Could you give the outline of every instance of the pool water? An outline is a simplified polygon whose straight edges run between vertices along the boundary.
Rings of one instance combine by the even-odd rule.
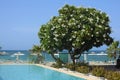
[[[0,80],[86,80],[81,78],[80,78],[69,75],[59,72],[52,70],[37,66],[33,65],[0,65]]]

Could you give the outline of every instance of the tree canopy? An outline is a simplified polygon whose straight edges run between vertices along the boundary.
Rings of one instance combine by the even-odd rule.
[[[41,52],[41,49],[39,45],[33,45],[32,49],[30,49],[30,52],[38,54]]]
[[[109,21],[110,21],[108,16],[106,13],[99,10],[97,10],[94,8],[74,7],[76,6],[64,5],[59,11],[59,15],[57,16],[55,16],[49,20],[46,24],[42,25],[38,34],[40,39],[41,47],[41,48],[49,53],[54,54],[54,52],[57,52],[65,49],[69,51],[70,56],[71,54],[71,58],[73,61],[73,63],[75,59],[79,58],[84,51],[87,51],[93,47],[99,47],[105,44],[108,45],[110,45],[113,40],[111,36],[110,38],[111,29],[109,25]]]
[[[116,59],[116,57],[117,53],[115,52],[120,51],[119,45],[119,41],[115,41],[113,42],[112,43],[107,49],[108,56],[109,58],[113,58]]]
[[[35,45],[31,48],[33,49],[28,50],[32,53],[30,55],[31,59],[33,56],[33,60],[35,55],[36,56],[36,60],[35,58],[34,62],[37,63],[43,62],[43,57],[41,51],[42,53],[42,50],[40,46],[39,45]]]

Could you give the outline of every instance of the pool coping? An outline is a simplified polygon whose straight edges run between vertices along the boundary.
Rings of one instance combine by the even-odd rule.
[[[73,76],[85,79],[86,80],[102,80],[100,78],[95,76],[81,73],[74,71],[66,70],[63,68],[59,68],[59,69],[48,66],[40,64],[36,64],[34,65],[38,66],[52,70],[53,70],[63,73]]]

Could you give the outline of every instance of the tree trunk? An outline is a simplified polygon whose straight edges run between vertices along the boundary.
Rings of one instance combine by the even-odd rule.
[[[55,54],[51,54],[51,55],[55,61],[56,63],[58,61],[62,63],[62,64],[66,64],[59,58],[57,58],[53,55]]]
[[[72,59],[73,63],[73,69],[75,72],[75,66],[76,68],[75,64],[76,66],[75,58]]]
[[[51,54],[51,55],[56,62],[57,60],[57,58],[53,55],[55,54]]]
[[[69,53],[71,57],[73,64],[73,69],[74,71],[76,67],[76,63],[75,60],[80,58],[81,54],[81,51],[79,55],[78,53],[78,57],[77,55],[76,57],[74,52],[76,51],[73,52],[69,50]]]
[[[113,55],[113,56],[116,61],[116,50]]]

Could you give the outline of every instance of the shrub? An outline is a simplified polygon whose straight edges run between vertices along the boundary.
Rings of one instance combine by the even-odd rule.
[[[88,66],[88,63],[81,62],[77,62],[79,63],[76,63],[76,67],[83,66]]]
[[[112,75],[112,80],[120,80],[120,73],[118,72],[113,72]]]
[[[89,67],[87,66],[79,66],[81,67],[77,67],[76,70],[77,71],[81,73],[85,73],[85,74],[89,73]]]
[[[62,68],[62,63],[59,59],[55,62],[57,63],[52,64],[52,67],[57,68]]]
[[[105,71],[106,70],[102,67],[95,67],[92,69],[92,73],[94,76],[103,77],[104,77]]]
[[[74,70],[74,66],[75,66],[75,71],[78,67],[83,66],[89,67],[87,63],[79,62],[80,63],[75,63],[77,64],[73,65],[73,63],[69,63],[65,65],[65,67],[71,70]]]
[[[112,73],[114,72],[110,71],[106,71],[104,77],[108,79],[108,80],[112,80]]]
[[[109,80],[120,80],[120,73],[119,72],[107,71],[106,70],[105,77],[106,78]]]
[[[71,63],[67,64],[66,63],[66,68],[71,69],[69,70],[74,70],[74,65]]]

